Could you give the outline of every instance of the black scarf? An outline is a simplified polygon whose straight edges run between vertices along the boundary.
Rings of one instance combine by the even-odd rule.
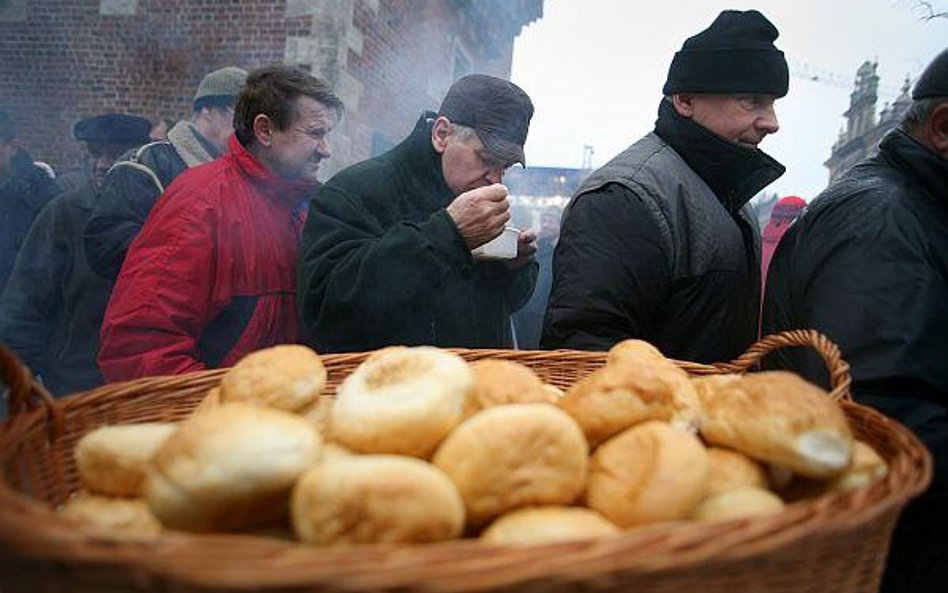
[[[660,105],[654,132],[670,145],[711,189],[728,211],[734,215],[759,191],[781,176],[786,170],[784,166],[759,149],[751,149],[725,139],[698,124],[691,119],[679,115],[670,101],[664,98]]]

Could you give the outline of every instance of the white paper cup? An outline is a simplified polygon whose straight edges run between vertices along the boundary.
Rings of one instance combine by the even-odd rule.
[[[521,230],[511,227],[506,227],[499,236],[475,249],[471,252],[475,260],[507,260],[516,258],[517,254],[518,242]]]

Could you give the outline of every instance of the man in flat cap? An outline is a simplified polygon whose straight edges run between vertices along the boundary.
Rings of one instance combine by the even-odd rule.
[[[199,84],[193,102],[191,120],[178,122],[167,133],[167,141],[150,142],[125,155],[112,166],[104,180],[90,220],[85,231],[85,247],[90,265],[101,277],[115,281],[129,245],[138,234],[145,220],[158,198],[174,179],[187,169],[214,160],[226,151],[228,139],[233,131],[234,104],[246,81],[247,72],[237,67],[225,67],[207,74]]]
[[[26,150],[17,144],[17,132],[13,120],[4,109],[0,108],[0,294],[2,292],[13,266],[17,254],[31,224],[42,208],[60,191],[48,173],[34,163],[33,159]]]
[[[230,137],[227,153],[214,161],[188,169],[176,178],[158,201],[126,255],[104,318],[98,363],[108,381],[229,366],[250,352],[273,345],[300,341],[296,305],[296,264],[305,202],[316,192],[321,163],[331,155],[327,137],[343,113],[343,104],[325,81],[291,66],[267,66],[249,73],[235,106],[235,133]]]
[[[419,118],[411,134],[392,150],[337,173],[312,199],[302,240],[299,270],[299,312],[309,340],[321,352],[362,351],[394,344],[495,348],[513,346],[510,316],[530,298],[537,275],[532,231],[520,233],[516,256],[506,261],[477,260],[471,251],[500,236],[510,218],[507,190],[501,183],[504,171],[515,162],[524,163],[523,147],[534,108],[528,96],[512,82],[484,75],[470,75],[457,80],[448,91],[438,112],[426,112]]]
[[[147,119],[123,114],[105,114],[81,120],[74,125],[74,137],[86,145],[92,183],[59,194],[40,212],[25,238],[6,287],[0,299],[0,341],[8,344],[46,385],[53,394],[62,395],[100,385],[103,379],[95,363],[102,315],[109,297],[111,285],[96,275],[88,266],[83,244],[83,232],[95,202],[97,185],[116,158],[133,147],[147,142],[151,125]]]
[[[804,328],[818,329],[836,343],[850,366],[854,399],[876,408],[912,428],[935,456],[935,472],[931,488],[907,508],[897,529],[884,582],[884,592],[943,592],[948,582],[948,340],[948,96],[948,53],[946,49],[924,70],[913,88],[911,105],[900,126],[882,138],[878,154],[853,167],[813,201],[805,214],[787,231],[776,250],[768,276],[763,322],[765,332]],[[813,382],[826,381],[821,362],[794,350],[781,350],[773,360],[780,366],[798,371]]]
[[[757,337],[760,295],[760,242],[757,221],[746,202],[783,173],[785,168],[758,148],[759,142],[779,129],[773,103],[788,92],[788,68],[783,53],[772,44],[779,32],[759,11],[723,11],[707,29],[688,39],[671,63],[654,130],[590,175],[571,200],[565,212],[554,260],[554,276],[541,347],[604,350],[627,338],[646,339],[672,358],[704,362],[728,360],[743,352]]]

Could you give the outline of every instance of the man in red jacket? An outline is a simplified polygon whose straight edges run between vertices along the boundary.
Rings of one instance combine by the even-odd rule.
[[[140,235],[131,245],[108,306],[101,334],[99,365],[108,382],[153,375],[174,374],[230,365],[249,352],[276,344],[298,342],[298,324],[295,305],[297,245],[302,225],[301,206],[315,191],[320,162],[331,154],[326,137],[341,115],[344,106],[324,81],[293,68],[273,65],[250,73],[235,108],[235,135],[230,138],[229,151],[219,160],[187,170],[170,185],[147,219]]]

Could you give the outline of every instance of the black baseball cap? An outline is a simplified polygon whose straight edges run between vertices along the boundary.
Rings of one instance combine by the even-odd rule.
[[[917,100],[938,97],[944,97],[948,96],[948,48],[933,59],[931,63],[926,67],[916,82],[912,94],[912,99]]]
[[[454,123],[473,128],[486,148],[497,157],[511,163],[518,162],[525,165],[523,146],[527,137],[529,123],[535,109],[529,97],[520,87],[509,81],[482,74],[472,74],[460,78],[451,86],[443,100],[438,113]]]

